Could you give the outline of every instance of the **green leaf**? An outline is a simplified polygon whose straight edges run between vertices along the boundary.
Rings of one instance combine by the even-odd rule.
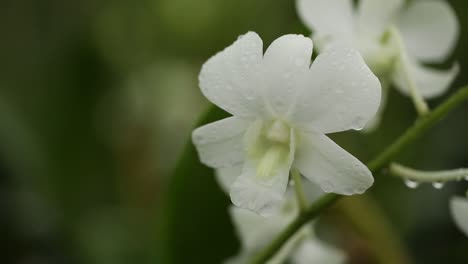
[[[165,240],[163,242],[165,246],[164,253],[164,263],[176,264],[197,263],[202,263],[206,264],[213,263],[219,264],[228,257],[233,256],[238,248],[238,244],[227,210],[230,201],[215,181],[214,171],[200,163],[197,153],[190,138],[182,155],[170,179],[167,195],[167,204],[164,229]],[[195,126],[197,127],[229,116],[226,112],[215,107],[211,107]]]

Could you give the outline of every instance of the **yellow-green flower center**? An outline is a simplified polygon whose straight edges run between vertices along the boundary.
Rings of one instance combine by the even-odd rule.
[[[287,162],[290,150],[291,137],[292,129],[287,123],[279,119],[275,119],[267,122],[261,122],[254,128],[255,132],[251,133],[252,143],[248,149],[249,158],[255,161],[257,177],[263,180],[268,180],[275,175],[277,169],[286,162]]]

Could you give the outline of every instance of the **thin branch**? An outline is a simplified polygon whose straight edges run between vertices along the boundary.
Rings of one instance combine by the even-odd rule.
[[[403,40],[399,31],[396,27],[391,27],[389,32],[395,41],[398,47],[401,66],[403,69],[403,76],[408,86],[412,100],[417,111],[420,116],[424,116],[429,112],[429,108],[421,93],[419,88],[416,83],[411,73],[411,69],[409,68],[410,62],[404,46]]]
[[[392,144],[372,161],[368,163],[368,167],[374,174],[378,172],[392,161],[395,156],[412,143],[420,136],[444,117],[451,111],[468,99],[468,85],[459,90],[434,110],[426,115],[419,118],[414,125],[409,128]],[[251,264],[260,264],[265,263],[280,250],[284,243],[304,225],[317,216],[324,210],[330,206],[342,196],[335,194],[326,194],[319,199],[314,203],[302,214],[301,214],[264,249],[254,258]]]
[[[291,172],[294,183],[295,193],[297,201],[299,206],[300,212],[301,213],[305,212],[307,209],[307,201],[306,197],[304,193],[301,176],[298,170],[294,168]]]
[[[437,171],[423,171],[410,168],[396,163],[392,163],[389,168],[390,168],[390,173],[395,176],[400,177],[404,179],[419,182],[437,182],[458,181],[468,177],[468,168],[462,168],[449,170]]]

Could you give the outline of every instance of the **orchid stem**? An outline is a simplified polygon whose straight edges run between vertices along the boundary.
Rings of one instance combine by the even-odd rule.
[[[410,62],[406,53],[403,41],[401,36],[398,30],[394,27],[390,28],[390,32],[396,41],[398,48],[400,52],[401,65],[404,69],[403,70],[403,74],[409,88],[411,97],[417,111],[420,116],[424,116],[430,111],[428,106],[421,93],[419,88],[413,78],[410,72],[410,67],[409,69]]]
[[[437,182],[458,181],[468,177],[468,168],[462,168],[450,170],[438,171],[426,171],[416,170],[396,163],[392,163],[389,168],[390,168],[390,173],[395,176],[419,182]]]
[[[426,115],[421,117],[397,139],[385,150],[370,162],[367,165],[373,174],[380,171],[391,162],[396,155],[411,144],[425,132],[458,106],[468,99],[468,85],[458,90],[455,94],[450,97],[434,110]],[[308,208],[305,212],[301,214],[293,221],[263,250],[249,263],[254,264],[262,264],[267,262],[271,257],[275,255],[288,240],[292,236],[304,225],[313,219],[339,199],[342,196],[335,194],[326,194],[320,198]]]
[[[301,176],[298,170],[294,168],[291,172],[294,183],[295,192],[300,211],[301,214],[305,212],[307,209],[307,201],[302,184],[302,181]]]

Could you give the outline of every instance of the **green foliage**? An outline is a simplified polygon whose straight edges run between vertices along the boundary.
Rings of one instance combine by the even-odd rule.
[[[236,241],[227,211],[230,202],[228,198],[221,190],[215,180],[214,171],[200,163],[195,148],[189,139],[184,151],[170,179],[170,183],[167,192],[167,199],[166,222],[165,227],[162,231],[165,239],[162,241],[166,246],[164,253],[166,255],[163,263],[173,264],[194,263],[219,263],[226,258],[235,254],[237,246]],[[209,111],[202,117],[197,126],[208,123],[227,117],[227,113],[212,106]]]

